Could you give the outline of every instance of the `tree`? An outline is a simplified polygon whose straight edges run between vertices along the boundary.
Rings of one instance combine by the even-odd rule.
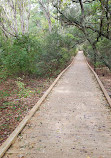
[[[50,12],[50,8],[49,10],[50,6],[50,1],[49,0],[43,1],[45,0],[38,0],[39,4],[40,4],[41,8],[43,11],[46,18],[48,22],[49,27],[49,31],[51,34],[52,28],[51,17]]]
[[[0,5],[1,5],[0,10],[0,18],[1,16],[0,22],[0,26],[3,32],[7,37],[11,35],[12,36],[17,37],[19,33],[26,34],[24,33],[28,32],[29,28],[29,24],[30,14],[31,7],[30,0],[4,0],[6,1],[1,0]]]
[[[61,0],[61,2],[59,6],[57,0],[53,5],[57,8],[58,8],[60,14],[60,18],[65,24],[70,25],[76,26],[78,29],[84,33],[86,39],[91,45],[93,49],[94,53],[94,66],[96,63],[96,56],[98,55],[102,55],[98,52],[96,44],[99,40],[99,39],[103,37],[108,39],[111,40],[111,20],[110,22],[111,16],[111,1],[109,0],[104,1],[100,0],[66,0],[68,1]],[[104,62],[108,67],[108,65],[104,60]]]

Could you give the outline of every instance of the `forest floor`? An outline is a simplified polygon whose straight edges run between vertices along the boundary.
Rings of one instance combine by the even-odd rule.
[[[109,95],[111,97],[111,71],[107,67],[104,66],[104,67],[99,67],[99,68],[96,68],[96,73],[97,73],[97,75],[98,75]],[[91,63],[88,61],[88,62],[94,70],[94,68]],[[88,60],[88,59],[87,59]]]
[[[7,138],[18,125],[19,123],[25,116],[28,112],[35,104],[48,88],[54,80],[56,78],[48,78],[42,79],[44,78],[39,79],[35,78],[31,78],[27,76],[28,77],[23,77],[15,79],[7,79],[6,81],[2,81],[0,84],[0,119],[0,146]]]
[[[111,71],[110,71],[106,68],[100,68],[100,70],[97,70],[97,73],[104,86],[108,93],[111,98]],[[102,73],[101,74],[101,72],[102,72]]]

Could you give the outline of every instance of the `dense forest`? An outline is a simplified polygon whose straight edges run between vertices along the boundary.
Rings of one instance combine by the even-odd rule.
[[[17,75],[24,74],[31,74],[36,76],[49,75],[60,67],[64,66],[64,64],[68,61],[75,50],[79,46],[77,45],[82,45],[86,52],[91,58],[95,66],[99,64],[97,60],[98,59],[110,68],[111,66],[110,48],[111,32],[111,1],[107,0],[101,1],[103,0],[60,0],[56,1],[48,0],[42,0],[38,1],[34,0],[1,0],[0,13],[0,66],[0,72],[2,77],[6,77],[11,74]]]
[[[0,35],[1,41],[0,58],[2,77],[7,77],[7,75],[18,75],[18,76],[22,74],[27,75],[41,76],[46,75],[50,76],[53,73],[60,68],[63,67],[73,54],[73,49],[76,47],[73,47],[74,35],[74,28],[63,28],[60,21],[58,17],[57,9],[52,6],[52,2],[48,1],[31,1],[27,0],[21,1],[14,0],[5,1],[5,2],[1,1],[1,7],[0,11],[1,17],[1,37]]]
[[[31,103],[31,107],[27,107],[29,103],[26,102],[25,98],[29,99],[34,97],[40,95],[39,97],[44,93],[42,92],[48,88],[47,84],[51,83],[56,76],[71,62],[73,58],[76,54],[78,50],[83,50],[88,59],[93,66],[95,70],[99,66],[106,66],[110,71],[111,67],[111,0],[0,0],[0,86],[1,84],[0,93],[0,109],[1,113],[4,117],[1,122],[1,131],[2,137],[0,137],[1,143],[13,129],[12,124],[17,125],[16,121],[20,121],[22,117],[24,111],[28,111],[36,102],[36,101]]]

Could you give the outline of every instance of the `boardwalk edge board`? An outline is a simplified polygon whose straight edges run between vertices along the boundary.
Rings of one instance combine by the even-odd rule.
[[[74,61],[75,57],[74,57],[70,65],[65,68],[58,76],[52,84],[47,90],[44,94],[34,106],[25,117],[19,124],[16,128],[6,140],[1,146],[0,149],[0,158],[2,158],[2,157],[6,152],[15,140],[18,135],[23,129],[27,123],[39,108],[40,106],[49,94],[53,88],[57,83],[58,81],[66,71],[70,68]]]
[[[98,75],[97,74],[89,64],[87,61],[86,56],[85,58],[86,62],[89,68],[92,72],[96,78],[97,81],[106,99],[110,107],[111,107],[111,99],[108,94],[108,93],[105,88]]]

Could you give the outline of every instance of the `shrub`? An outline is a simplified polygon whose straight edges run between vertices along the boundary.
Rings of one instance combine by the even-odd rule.
[[[64,37],[60,35],[57,31],[53,31],[52,33],[46,36],[43,42],[44,42],[43,53],[42,51],[41,57],[41,61],[36,64],[37,68],[36,73],[41,76],[44,75],[49,76],[55,73],[55,71],[56,71],[61,68],[65,66],[66,64],[70,59],[72,52],[68,51],[68,49],[64,47]]]
[[[6,43],[2,43],[2,50],[0,54],[0,56],[1,62],[5,70],[6,70],[11,74],[17,75],[22,74],[32,74],[38,76],[48,76],[52,75],[56,71],[61,68],[63,68],[70,59],[70,58],[73,53],[73,51],[69,49],[72,46],[70,45],[69,47],[70,41],[69,37],[73,38],[72,37],[70,34],[65,37],[58,33],[57,29],[56,29],[52,31],[52,33],[45,35],[44,38],[40,37],[38,38],[31,35],[23,35],[18,37],[12,41],[8,40],[7,41]],[[68,39],[69,39],[69,40],[65,40]]]
[[[29,35],[26,35],[19,37],[16,39],[14,41],[12,45],[11,44],[9,45],[2,51],[1,56],[2,63],[6,69],[10,72],[14,74],[26,73],[30,73],[32,74],[34,72],[36,59],[39,54],[41,50],[40,48],[40,44],[38,40],[32,37],[27,36]]]

